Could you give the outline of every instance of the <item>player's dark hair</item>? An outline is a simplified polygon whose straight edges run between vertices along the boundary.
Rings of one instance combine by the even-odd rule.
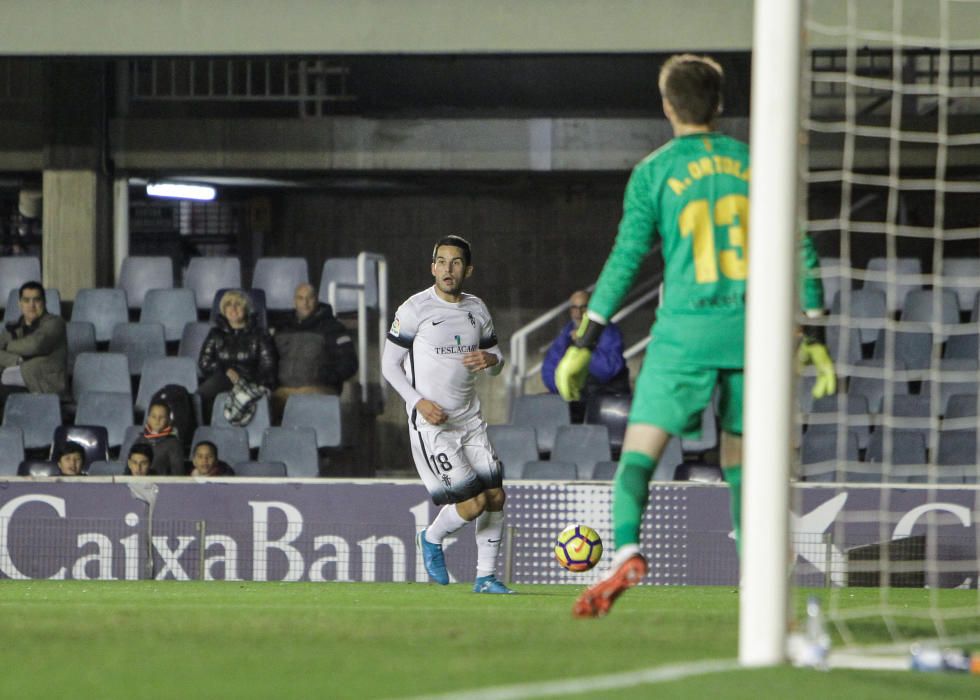
[[[678,119],[684,124],[699,125],[708,125],[722,112],[722,93],[724,78],[723,70],[718,63],[709,57],[690,54],[679,54],[668,59],[661,68],[658,83],[662,95],[671,105]]]
[[[132,457],[135,454],[141,455],[147,458],[151,462],[153,461],[154,455],[153,449],[151,445],[147,443],[136,443],[131,446],[127,459]]]
[[[435,262],[438,249],[441,246],[451,246],[459,248],[463,251],[464,264],[468,267],[471,263],[471,250],[469,242],[463,238],[457,235],[448,235],[438,240],[433,249],[432,258],[432,262]]]
[[[42,302],[46,304],[46,293],[42,284],[37,281],[27,281],[20,286],[18,294],[18,299],[22,298],[25,291],[28,290],[33,290],[38,292]]]
[[[205,446],[209,447],[214,455],[216,460],[218,459],[218,449],[215,443],[207,440],[202,440],[195,444],[191,453],[192,457],[200,447]]]

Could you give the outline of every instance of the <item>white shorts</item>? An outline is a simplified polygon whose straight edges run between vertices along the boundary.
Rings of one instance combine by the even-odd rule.
[[[486,424],[478,414],[458,427],[429,426],[420,420],[416,426],[409,420],[409,428],[413,455],[417,471],[435,504],[440,505],[465,501],[490,488],[500,488],[502,484],[502,467],[487,436]]]

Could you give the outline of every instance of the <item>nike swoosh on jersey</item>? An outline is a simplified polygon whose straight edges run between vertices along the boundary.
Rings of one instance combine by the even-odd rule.
[[[443,320],[437,321],[432,321],[432,325],[435,326],[440,324],[444,322],[445,320],[444,318]]]

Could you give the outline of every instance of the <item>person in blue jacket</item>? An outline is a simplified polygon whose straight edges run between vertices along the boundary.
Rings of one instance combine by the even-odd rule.
[[[582,392],[582,402],[571,402],[572,419],[580,423],[588,397],[601,394],[618,395],[630,395],[629,373],[623,353],[624,347],[621,331],[615,324],[611,323],[604,328],[590,360],[586,385]],[[572,341],[572,335],[579,326],[583,315],[587,308],[590,297],[587,291],[577,290],[570,296],[570,319],[549,347],[543,362],[541,372],[543,382],[551,393],[558,393],[555,381],[555,369]]]

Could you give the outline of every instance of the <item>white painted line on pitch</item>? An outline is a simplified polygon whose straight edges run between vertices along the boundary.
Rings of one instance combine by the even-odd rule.
[[[740,668],[736,659],[695,662],[663,666],[636,671],[557,681],[549,681],[499,686],[469,690],[462,689],[442,694],[411,697],[407,700],[514,700],[576,694],[597,691],[619,689],[648,684],[668,682],[705,674],[732,671]]]

